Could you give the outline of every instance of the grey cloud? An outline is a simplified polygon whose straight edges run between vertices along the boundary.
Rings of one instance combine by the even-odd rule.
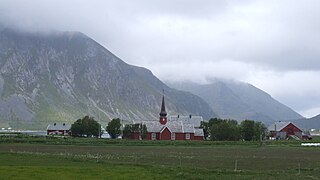
[[[96,40],[128,63],[149,68],[163,80],[167,80],[171,77],[173,69],[181,69],[174,76],[181,79],[191,79],[202,81],[215,77],[222,77],[246,80],[250,77],[265,71],[271,71],[275,73],[286,73],[294,71],[320,71],[320,10],[320,0],[300,1],[296,0],[272,1],[230,1],[220,0],[216,1],[206,0],[133,0],[67,0],[0,0],[0,25],[11,26],[31,31],[46,31],[50,30],[73,31],[81,31]],[[307,94],[298,101],[294,101],[294,96],[280,95],[276,97],[304,112],[303,107],[297,105],[300,100],[305,99],[305,108],[311,108],[313,104],[318,107],[311,99],[318,99]],[[268,84],[273,80],[257,79],[253,82],[260,82],[259,87],[273,94],[278,88],[285,90],[285,86],[280,83],[273,87]],[[295,77],[300,82],[302,77],[296,76],[289,81],[295,82]],[[312,80],[316,82],[318,76],[312,76]],[[315,89],[311,85],[303,88]],[[161,71],[156,67],[165,67]],[[192,71],[185,73],[185,69]],[[272,78],[281,78],[281,75]]]

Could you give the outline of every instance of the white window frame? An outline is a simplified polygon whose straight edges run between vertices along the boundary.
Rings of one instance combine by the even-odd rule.
[[[156,140],[156,133],[151,133],[151,140]]]
[[[189,140],[190,138],[190,133],[186,133],[186,140]]]
[[[175,140],[175,133],[173,133],[175,132],[171,133],[171,140]]]

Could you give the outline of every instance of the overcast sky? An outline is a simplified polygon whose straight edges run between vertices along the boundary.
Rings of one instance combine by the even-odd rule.
[[[320,113],[320,0],[267,0],[263,1],[243,0],[239,1],[223,0],[93,0],[51,0],[0,0],[0,23],[6,26],[13,26],[32,31],[45,31],[49,30],[70,31],[81,31],[100,43],[127,63],[148,68],[163,81],[190,81],[206,83],[213,78],[225,78],[248,82],[272,95],[276,99],[308,118]]]

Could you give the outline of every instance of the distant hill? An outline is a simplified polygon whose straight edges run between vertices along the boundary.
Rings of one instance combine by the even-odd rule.
[[[277,101],[265,92],[257,88],[250,84],[246,83],[227,80],[216,79],[209,84],[203,85],[192,83],[168,83],[171,87],[190,92],[204,99],[218,115],[222,118],[240,120],[249,119],[261,121],[265,122],[266,124],[270,124],[275,121],[282,120],[290,120],[300,118],[302,118],[302,116],[286,106]]]
[[[320,114],[316,116],[311,118],[305,118],[294,120],[292,121],[296,124],[303,129],[320,129]]]
[[[164,90],[168,114],[190,114],[201,115],[205,118],[216,117],[216,115],[208,104],[200,98],[190,93],[176,90],[169,87],[162,82],[147,69],[127,64],[90,38],[79,32],[59,32],[43,34],[39,33],[29,33],[10,29],[0,28],[0,127],[10,127],[24,129],[44,129],[49,123],[62,121],[71,122],[85,115],[91,115],[105,126],[110,119],[117,117],[126,120],[157,120],[162,96],[162,90]]]

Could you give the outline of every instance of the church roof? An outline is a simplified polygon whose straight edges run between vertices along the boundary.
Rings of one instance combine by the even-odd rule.
[[[200,127],[201,123],[202,120],[203,122],[203,120],[202,116],[192,116],[194,115],[184,116],[179,115],[177,116],[170,116],[169,121],[173,122],[176,121],[181,121],[185,124],[192,124],[196,127]]]
[[[47,126],[47,130],[69,130],[71,127],[72,126],[64,123],[52,123],[54,124],[50,124]]]
[[[141,123],[146,125],[148,133],[149,132],[160,132],[162,129],[164,125],[161,124],[157,121],[142,121]]]
[[[146,125],[148,133],[149,132],[159,132],[166,127],[168,127],[169,128],[171,132],[178,133],[195,133],[195,129],[193,124],[186,124],[181,121],[176,121],[168,122],[164,125],[161,124],[157,121],[145,121],[141,122],[141,123]]]

